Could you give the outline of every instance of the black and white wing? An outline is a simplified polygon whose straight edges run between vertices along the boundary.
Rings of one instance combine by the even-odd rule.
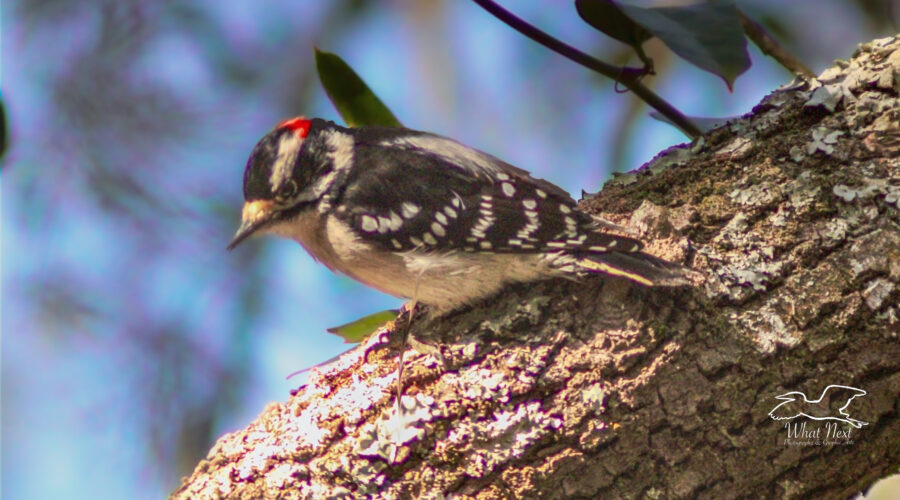
[[[598,232],[593,218],[577,210],[573,199],[564,191],[551,183],[531,177],[528,173],[489,155],[466,147],[454,141],[429,134],[408,134],[371,144],[358,142],[355,149],[355,177],[348,180],[341,205],[353,208],[350,212],[339,216],[372,239],[379,240],[384,247],[398,251],[417,249],[531,253],[552,250],[575,250],[589,252],[602,252],[613,249],[624,252],[638,251],[641,245],[635,239]]]

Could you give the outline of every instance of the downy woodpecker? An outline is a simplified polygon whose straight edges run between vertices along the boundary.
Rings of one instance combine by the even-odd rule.
[[[441,314],[495,294],[509,284],[558,277],[576,278],[597,272],[624,278],[649,286],[686,284],[678,266],[641,252],[641,244],[636,239],[608,233],[597,219],[579,210],[566,191],[488,154],[434,134],[401,128],[365,127],[348,129],[325,120],[299,118],[284,121],[262,138],[250,155],[243,178],[244,205],[241,225],[228,249],[255,233],[272,233],[298,241],[317,261],[360,282],[394,296],[412,298],[430,306],[432,314]]]

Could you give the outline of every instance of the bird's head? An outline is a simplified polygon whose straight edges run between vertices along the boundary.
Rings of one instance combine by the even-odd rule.
[[[241,224],[228,247],[229,251],[250,236],[294,216],[317,200],[320,193],[315,193],[313,182],[316,168],[306,160],[303,148],[314,122],[302,117],[283,121],[261,139],[254,148],[247,163],[243,179],[243,189],[244,201]]]

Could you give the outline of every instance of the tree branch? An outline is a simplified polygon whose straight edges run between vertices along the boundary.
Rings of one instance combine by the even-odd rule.
[[[623,85],[649,105],[668,118],[688,136],[692,139],[696,139],[702,135],[702,130],[694,124],[684,115],[673,106],[641,83],[640,79],[645,73],[643,69],[624,67],[618,67],[599,60],[575,48],[556,39],[516,16],[491,0],[474,0],[474,2],[509,26],[542,45],[585,67],[605,76]]]
[[[775,38],[770,35],[764,27],[759,23],[745,15],[742,11],[738,10],[741,24],[746,34],[763,53],[771,57],[795,75],[808,79],[814,78],[816,74],[802,62],[781,46]]]

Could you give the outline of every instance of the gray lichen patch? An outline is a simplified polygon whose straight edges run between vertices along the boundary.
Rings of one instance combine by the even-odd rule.
[[[753,145],[753,141],[747,137],[737,136],[732,141],[721,148],[715,153],[720,156],[725,156],[732,160],[740,160],[749,156],[752,151]]]
[[[777,347],[795,347],[800,341],[800,331],[790,321],[785,319],[787,311],[782,310],[779,299],[775,298],[759,310],[733,316],[733,320],[737,329],[753,332],[751,339],[757,346],[760,352],[770,354],[774,352]]]
[[[825,127],[818,127],[812,130],[812,139],[806,145],[806,153],[810,155],[820,152],[832,156],[835,152],[835,146],[838,142],[838,138],[845,133],[840,130],[830,130]]]
[[[424,426],[433,419],[433,413],[435,406],[435,399],[421,393],[415,396],[406,396],[401,399],[400,407],[392,406],[382,411],[381,416],[373,423],[366,423],[359,431],[356,452],[362,456],[376,456],[391,464],[399,463],[398,453],[404,446],[422,438],[425,434]]]
[[[483,477],[490,474],[498,465],[514,460],[523,455],[531,444],[551,434],[562,425],[562,419],[547,414],[542,408],[540,401],[530,401],[502,407],[494,412],[491,419],[483,420],[466,420],[448,432],[445,443],[458,449],[466,459],[465,474],[472,477]]]
[[[874,198],[883,203],[885,207],[893,209],[900,208],[900,178],[895,179],[885,178],[860,178],[861,185],[853,187],[843,184],[838,184],[834,186],[832,190],[833,194],[848,204],[857,200],[862,201],[867,201]]]
[[[879,311],[897,287],[897,284],[884,278],[877,278],[868,284],[862,293],[866,304],[871,311]]]

